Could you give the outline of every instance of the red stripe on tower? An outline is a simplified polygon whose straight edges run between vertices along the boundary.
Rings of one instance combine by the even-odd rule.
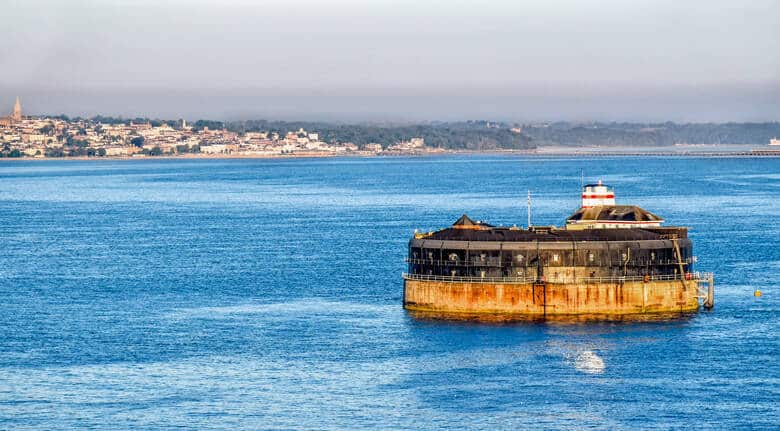
[[[591,184],[583,186],[582,197],[582,208],[589,208],[597,206],[615,206],[615,196],[613,188],[599,181],[597,184]]]

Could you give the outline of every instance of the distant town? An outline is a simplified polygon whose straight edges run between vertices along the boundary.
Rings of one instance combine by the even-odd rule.
[[[777,155],[780,142],[776,138],[780,133],[780,122],[757,123],[692,124],[660,123],[571,123],[565,122],[517,124],[488,121],[434,122],[423,124],[378,125],[254,120],[226,122],[198,120],[190,124],[185,120],[131,119],[97,116],[90,118],[70,118],[66,116],[24,116],[20,99],[17,97],[10,116],[0,117],[0,158],[107,158],[176,157],[317,157],[338,156],[421,155],[468,151],[502,151],[549,154],[548,149],[556,147],[572,154],[607,154],[615,148],[631,148],[639,152],[647,148],[670,148],[675,154],[695,146],[744,145],[743,155]]]
[[[378,143],[368,143],[359,146],[350,142],[323,142],[317,132],[301,128],[284,132],[258,131],[237,132],[228,130],[224,127],[216,129],[201,125],[195,127],[188,125],[185,120],[167,121],[152,120],[139,122],[110,119],[104,123],[99,117],[88,119],[70,119],[66,117],[23,117],[20,101],[18,97],[12,113],[9,117],[0,118],[0,155],[4,157],[136,157],[159,156],[227,156],[238,157],[309,156],[403,154],[435,153],[443,150],[426,147],[423,138],[415,137],[385,146]]]

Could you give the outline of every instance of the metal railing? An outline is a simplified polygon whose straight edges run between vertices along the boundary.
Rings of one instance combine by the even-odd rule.
[[[403,273],[402,277],[407,280],[428,281],[466,282],[475,283],[532,283],[536,281],[536,277],[497,277],[457,276],[436,275],[422,274],[413,274]]]
[[[492,257],[484,260],[474,258],[467,260],[447,260],[411,258],[405,258],[403,262],[418,265],[429,265],[446,267],[451,266],[472,267],[496,267],[513,266],[513,264],[520,264],[516,266],[524,266],[520,262]],[[664,266],[679,265],[679,261],[675,259],[649,259],[631,260],[627,262],[618,259],[605,263],[605,265],[622,267],[627,264],[631,267],[656,266]],[[569,267],[573,265],[560,263],[549,259],[545,266]],[[683,259],[682,264],[696,264],[698,260],[696,256]],[[586,265],[574,265],[577,266],[588,267],[603,266],[597,265],[595,261],[591,261]]]
[[[487,259],[485,260],[474,259],[470,260],[443,260],[421,259],[414,259],[408,258],[404,261],[409,264],[424,265],[429,265],[445,267],[454,266],[463,266],[486,267],[499,267],[504,266],[508,263],[512,263],[496,258],[492,258],[492,261]]]
[[[577,277],[577,282],[594,283],[605,283],[627,281],[643,281],[646,279],[649,281],[666,281],[686,279],[686,281],[697,280],[707,280],[713,273],[694,272],[692,273],[687,273],[682,276],[678,274],[637,275],[627,276],[608,276],[586,277]]]
[[[669,281],[673,280],[700,281],[707,281],[712,277],[712,273],[706,272],[696,272],[687,274],[682,277],[678,274],[626,276],[580,277],[576,277],[572,280],[559,281],[559,278],[549,281],[552,283],[613,283],[647,281]],[[539,282],[538,277],[497,277],[455,276],[403,273],[402,277],[407,280],[426,281],[462,282],[475,283],[517,283],[526,284]]]

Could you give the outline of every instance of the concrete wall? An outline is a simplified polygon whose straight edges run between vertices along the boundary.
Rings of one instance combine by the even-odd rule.
[[[404,307],[411,310],[436,312],[535,315],[568,315],[607,314],[611,315],[649,313],[690,312],[698,309],[696,281],[687,281],[685,288],[680,280],[664,281],[583,284],[547,283],[543,285],[505,283],[499,284],[404,280]]]

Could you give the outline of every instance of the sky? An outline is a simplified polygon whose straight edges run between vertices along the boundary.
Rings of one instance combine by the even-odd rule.
[[[28,114],[106,115],[169,118],[328,120],[385,122],[484,119],[524,122],[543,121],[679,121],[683,122],[780,121],[780,0],[723,1],[511,0],[460,1],[456,0],[220,0],[141,0],[87,1],[0,0],[0,112],[10,110],[17,94]]]

